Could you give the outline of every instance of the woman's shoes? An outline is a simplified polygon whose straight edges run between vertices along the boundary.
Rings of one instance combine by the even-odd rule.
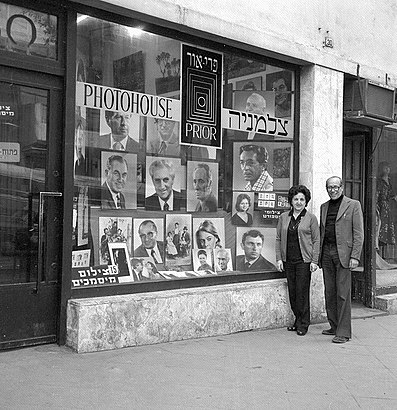
[[[288,326],[287,329],[289,331],[297,331],[297,327],[295,326]]]
[[[306,335],[307,331],[306,329],[302,330],[297,330],[297,334],[300,336],[302,336]]]

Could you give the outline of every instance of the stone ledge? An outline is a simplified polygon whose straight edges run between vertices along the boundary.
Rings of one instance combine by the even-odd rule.
[[[67,316],[67,345],[79,352],[90,352],[142,345],[227,334],[254,329],[267,329],[281,327],[291,323],[292,317],[289,304],[285,278],[272,280],[176,290],[82,299],[72,299],[68,301]],[[312,322],[324,322],[325,318],[322,296],[314,288],[319,284],[313,279],[311,304]]]
[[[375,306],[376,308],[389,313],[390,314],[397,314],[397,293],[393,293],[395,294],[389,294],[376,296],[375,299]]]

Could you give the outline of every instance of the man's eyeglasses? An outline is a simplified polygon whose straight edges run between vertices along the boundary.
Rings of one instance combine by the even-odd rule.
[[[326,187],[327,191],[337,191],[342,187],[340,186],[328,186]]]

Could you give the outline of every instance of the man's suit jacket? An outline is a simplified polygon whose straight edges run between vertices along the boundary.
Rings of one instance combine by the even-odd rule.
[[[101,205],[102,209],[116,209],[116,205],[115,204],[111,193],[106,183],[106,182],[102,185],[101,194]],[[121,209],[125,209],[126,208],[125,203],[125,198],[124,196],[121,192],[120,195]]]
[[[335,224],[335,230],[338,254],[341,263],[344,268],[349,268],[350,257],[359,260],[360,260],[364,240],[363,215],[359,201],[344,196],[342,199],[337,216]],[[322,251],[324,243],[326,219],[330,201],[328,201],[321,205],[320,228],[320,255],[322,255]],[[320,264],[321,262],[321,256],[320,257]]]
[[[277,270],[275,266],[261,255],[260,254],[259,258],[250,266],[248,270],[245,265],[245,255],[240,255],[236,257],[236,270],[243,271],[273,271]]]
[[[99,136],[97,147],[105,149],[110,150],[114,149],[111,146],[111,134],[105,134],[107,135],[103,135]],[[125,148],[126,153],[127,152],[131,152],[138,153],[139,151],[139,143],[133,139],[129,136],[128,137],[127,144]]]
[[[155,192],[154,194],[150,196],[145,199],[145,208],[148,210],[161,210],[159,199],[158,195]],[[181,201],[180,193],[174,190],[173,191],[173,210],[175,210],[180,211]]]
[[[142,244],[134,250],[134,257],[148,257],[148,254],[145,247]],[[157,241],[157,245],[162,258],[164,261],[164,242],[160,241]]]

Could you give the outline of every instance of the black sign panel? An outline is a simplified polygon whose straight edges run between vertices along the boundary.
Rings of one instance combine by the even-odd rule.
[[[217,53],[183,44],[182,47],[182,90],[181,113],[181,143],[191,145],[222,148],[221,119],[222,93],[222,54]]]

